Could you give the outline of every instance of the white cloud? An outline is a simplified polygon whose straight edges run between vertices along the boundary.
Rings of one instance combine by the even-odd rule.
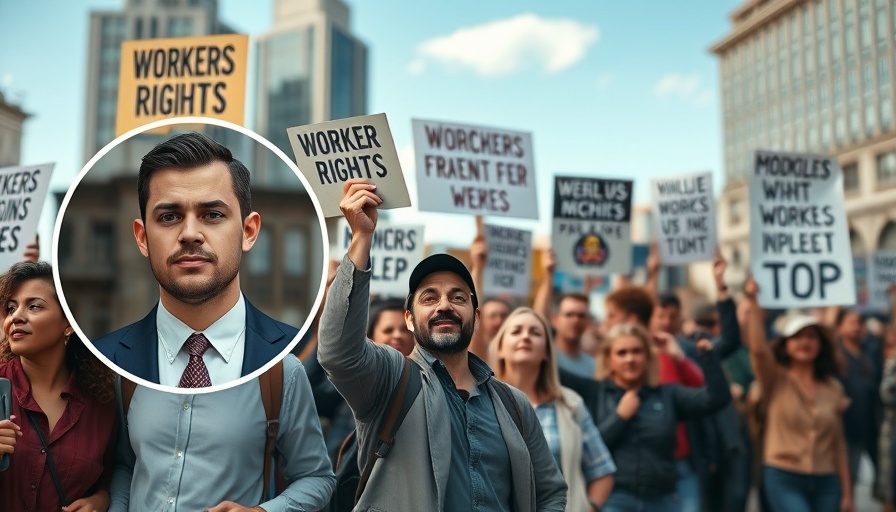
[[[714,92],[703,84],[703,80],[700,74],[696,73],[688,74],[674,73],[670,73],[663,76],[654,84],[653,91],[654,95],[660,98],[667,98],[674,97],[685,100],[699,106],[706,106],[713,102],[715,97]]]
[[[408,71],[415,74],[423,71],[427,62],[436,62],[450,67],[469,68],[481,76],[491,77],[509,74],[534,67],[548,74],[557,73],[579,62],[585,55],[589,46],[598,40],[599,33],[596,26],[583,24],[571,19],[544,19],[530,13],[523,13],[510,18],[470,27],[461,28],[450,34],[429,39],[421,43],[417,49],[417,57],[408,65]]]
[[[12,75],[8,73],[7,73],[3,75],[2,80],[0,80],[0,85],[4,88],[8,88],[12,85],[14,80]]]

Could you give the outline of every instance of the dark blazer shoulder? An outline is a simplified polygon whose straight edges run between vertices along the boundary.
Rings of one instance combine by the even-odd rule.
[[[158,304],[155,305],[145,317],[138,321],[116,330],[92,341],[96,348],[106,357],[123,370],[152,382],[158,382],[158,362],[157,358],[158,350],[156,322],[156,316]]]
[[[299,332],[297,328],[274,319],[259,310],[246,299],[246,349],[244,358],[242,375],[246,375],[262,367],[282,353],[297,336]]]

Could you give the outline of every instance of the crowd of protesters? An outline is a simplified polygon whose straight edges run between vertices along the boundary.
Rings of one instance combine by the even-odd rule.
[[[727,282],[725,257],[718,253],[711,269],[716,295],[687,311],[673,291],[657,289],[661,263],[652,251],[645,284],[619,279],[603,300],[603,318],[593,317],[589,294],[554,294],[554,259],[549,249],[543,255],[545,276],[530,304],[492,295],[481,281],[489,250],[480,235],[471,246],[472,269],[445,255],[428,258],[413,271],[406,300],[370,297],[364,272],[370,248],[356,241],[341,264],[332,266],[324,318],[317,318],[304,358],[330,456],[335,462],[344,439],[357,429],[358,465],[374,467],[358,507],[387,503],[400,509],[419,506],[462,511],[470,502],[485,510],[527,510],[683,512],[744,512],[752,493],[764,512],[848,512],[855,508],[857,479],[863,458],[874,468],[873,493],[884,511],[893,511],[896,498],[896,329],[887,318],[873,323],[860,310],[845,308],[784,312],[763,310],[757,303],[758,284],[750,278],[744,283]],[[45,410],[43,430],[52,431],[57,421],[73,421],[73,430],[85,427],[67,403],[36,400],[43,382],[62,383],[102,420],[104,444],[96,444],[83,469],[66,462],[62,466],[81,475],[58,491],[84,498],[72,504],[95,511],[107,509],[113,431],[111,378],[73,336],[49,282],[49,266],[23,262],[0,278],[4,324],[0,353],[0,371],[21,386],[28,380],[35,396],[20,397],[9,420],[0,421],[0,454],[38,450],[45,441],[24,433],[22,417],[30,409]],[[419,365],[424,379],[419,397],[427,407],[408,406],[408,420],[395,436],[388,462],[366,457],[392,407],[386,399],[403,380],[406,365]],[[373,191],[355,185],[346,192],[343,211],[356,229],[370,237],[375,228],[377,199]],[[14,456],[12,470],[0,473],[0,488],[18,504],[31,495],[22,476],[36,461]],[[36,349],[15,343],[20,329],[47,329],[46,342]],[[34,496],[56,492],[47,473]],[[54,375],[42,375],[39,361],[51,361]],[[443,461],[450,471],[440,476],[435,459]],[[77,443],[78,429],[60,442]],[[889,296],[896,311],[896,286]],[[429,456],[413,445],[429,446]]]

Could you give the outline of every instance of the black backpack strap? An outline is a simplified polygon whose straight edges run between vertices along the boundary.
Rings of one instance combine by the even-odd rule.
[[[517,401],[513,396],[509,386],[505,383],[492,377],[490,380],[506,410],[510,413],[518,430],[524,439],[526,439],[526,434],[522,419],[522,412]]]
[[[70,503],[66,496],[59,477],[46,439],[41,429],[37,420],[32,412],[25,410],[26,413],[40,441],[42,447],[42,451],[46,457],[46,464],[57,492],[61,507],[67,506]]]
[[[387,414],[381,427],[376,444],[372,448],[372,454],[368,459],[360,478],[355,497],[355,503],[359,501],[369,479],[374,464],[377,458],[385,458],[393,444],[395,435],[415,399],[422,387],[421,371],[417,368],[411,368],[416,365],[409,358],[405,357],[405,363],[398,383],[391,396]]]

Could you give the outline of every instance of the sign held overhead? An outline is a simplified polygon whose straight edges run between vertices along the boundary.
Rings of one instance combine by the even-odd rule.
[[[712,173],[703,173],[651,180],[654,216],[656,220],[660,258],[664,265],[681,265],[713,259],[716,243],[716,232],[715,213],[712,182]]]
[[[377,186],[376,193],[384,200],[378,209],[388,209],[410,206],[411,204],[394,143],[385,114],[375,114],[289,128],[287,132],[299,168],[307,178],[320,201],[325,217],[342,216],[339,206],[342,196],[342,187],[345,182],[357,178],[364,179]]]
[[[488,215],[534,219],[538,218],[532,138],[530,133],[470,125],[414,119],[412,123],[414,142],[419,209],[427,211]]]
[[[856,291],[842,183],[843,178],[837,161],[831,158],[809,154],[757,151],[749,181],[751,271],[760,287],[759,304],[766,308],[782,308],[836,305],[852,305],[856,303]]]

